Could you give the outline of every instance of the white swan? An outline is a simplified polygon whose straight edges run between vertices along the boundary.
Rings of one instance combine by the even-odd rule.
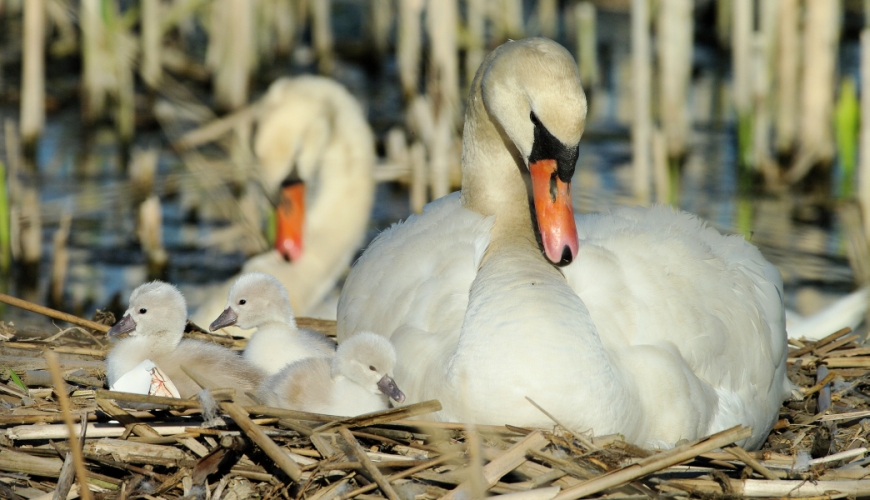
[[[870,295],[870,287],[866,285],[847,295],[840,297],[822,309],[808,316],[804,317],[795,312],[786,309],[786,327],[789,338],[798,339],[818,340],[845,327],[850,327],[853,331],[863,322],[866,317]]]
[[[225,310],[208,326],[211,331],[233,325],[246,329],[257,328],[249,340],[243,354],[244,359],[263,370],[270,375],[277,373],[288,364],[310,357],[332,357],[335,351],[335,343],[318,333],[297,327],[286,289],[279,281],[269,274],[261,273],[247,273],[240,276],[232,285],[228,293]]]
[[[389,398],[401,403],[405,397],[392,378],[393,370],[396,363],[396,353],[389,340],[370,332],[360,332],[342,343],[338,348],[333,358],[311,358],[293,363],[263,382],[258,393],[263,402],[270,406],[340,416],[353,416],[389,408]]]
[[[128,337],[118,341],[106,358],[108,383],[110,387],[122,376],[148,358],[157,365],[173,382],[182,398],[188,398],[198,393],[200,388],[180,367],[185,366],[212,382],[216,388],[236,388],[236,402],[248,405],[255,403],[244,393],[255,391],[266,374],[230,350],[215,344],[188,339],[182,340],[187,314],[185,299],[175,287],[167,283],[156,281],[138,286],[131,294],[128,311],[107,333],[109,337],[129,333]]]
[[[526,399],[530,398],[574,430],[591,430],[596,434],[620,432],[633,442],[658,445],[697,437],[741,423],[754,428],[745,445],[756,449],[764,440],[786,395],[786,349],[780,273],[740,236],[722,236],[692,215],[666,208],[625,208],[606,215],[573,216],[569,189],[586,114],[586,103],[574,60],[564,48],[544,38],[504,43],[484,60],[471,87],[464,126],[462,191],[432,202],[423,213],[380,234],[353,267],[339,300],[338,335],[340,343],[354,331],[371,330],[389,336],[397,351],[396,381],[412,402],[438,398],[444,407],[436,419],[549,427],[553,422]]]
[[[261,104],[254,144],[260,180],[268,196],[275,196],[286,179],[301,180],[305,186],[303,191],[298,183],[283,186],[279,211],[277,249],[251,258],[243,267],[242,272],[264,272],[274,275],[289,291],[292,308],[301,316],[316,315],[334,317],[334,305],[318,310],[333,289],[363,241],[373,202],[375,184],[373,174],[375,159],[374,138],[360,105],[344,87],[330,79],[315,76],[279,79],[271,85]],[[206,325],[223,311],[227,291],[238,276],[209,291],[206,299],[190,317],[198,325]]]

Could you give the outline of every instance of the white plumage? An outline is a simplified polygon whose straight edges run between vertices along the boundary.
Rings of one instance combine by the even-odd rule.
[[[271,375],[278,372],[287,365],[303,359],[314,357],[331,357],[335,350],[335,343],[318,333],[297,327],[287,291],[281,283],[271,275],[263,273],[248,273],[242,275],[234,282],[229,291],[224,312],[211,323],[210,329],[214,331],[227,326],[234,325],[244,329],[256,329],[250,338],[243,354],[243,358]]]
[[[619,432],[634,443],[662,445],[699,437],[737,424],[751,425],[754,433],[743,445],[754,449],[762,444],[790,387],[785,377],[786,347],[780,273],[740,236],[723,236],[690,214],[662,207],[618,209],[612,213],[574,217],[580,245],[569,266],[555,267],[542,254],[541,216],[530,202],[529,168],[542,152],[569,153],[580,140],[587,108],[573,59],[563,48],[548,40],[531,39],[506,43],[488,56],[479,70],[469,95],[463,140],[463,190],[431,203],[423,212],[381,234],[353,267],[339,301],[338,334],[340,342],[353,331],[372,330],[390,338],[397,352],[396,380],[413,402],[439,398],[444,408],[436,419],[549,427],[553,422],[525,399],[529,397],[574,430],[603,434]],[[556,172],[542,198],[557,197]],[[556,137],[542,149],[545,133]]]
[[[342,416],[352,416],[389,408],[389,397],[401,402],[405,397],[391,378],[396,361],[396,353],[388,339],[369,332],[360,332],[341,344],[333,358],[311,358],[294,363],[264,381],[258,394],[265,404],[272,406],[310,412]]]
[[[128,337],[117,342],[106,358],[108,383],[111,387],[119,378],[148,358],[161,369],[173,382],[182,398],[188,398],[197,394],[201,389],[180,367],[185,366],[211,382],[215,388],[236,388],[236,401],[246,405],[254,403],[245,393],[255,391],[266,374],[230,350],[215,344],[188,339],[182,340],[187,313],[184,297],[173,285],[156,281],[139,286],[130,296],[130,305],[123,318],[109,330],[108,335],[113,336],[128,333]]]

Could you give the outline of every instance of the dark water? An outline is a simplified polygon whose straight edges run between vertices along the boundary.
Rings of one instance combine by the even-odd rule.
[[[68,246],[70,258],[62,308],[87,317],[116,300],[123,306],[132,290],[147,279],[146,263],[135,237],[136,214],[132,189],[121,164],[119,143],[109,123],[84,132],[74,101],[51,114],[36,154],[36,172],[25,181],[38,186],[43,222],[43,255],[36,286],[25,286],[20,268],[2,283],[10,294],[45,304],[52,258],[52,240],[64,213],[73,216]],[[843,227],[826,207],[805,209],[805,199],[795,194],[767,195],[741,188],[736,161],[734,116],[712,104],[724,84],[721,54],[701,46],[696,52],[697,69],[692,92],[694,130],[688,155],[680,178],[679,207],[700,215],[721,231],[745,233],[782,272],[786,282],[787,305],[806,313],[855,286],[846,255]],[[618,204],[631,203],[631,144],[625,115],[626,101],[622,91],[628,84],[620,71],[629,56],[627,17],[604,14],[601,20],[604,86],[591,95],[593,108],[581,149],[574,185],[575,205],[580,212],[601,211]],[[163,241],[170,257],[166,278],[177,285],[187,287],[223,280],[235,273],[248,256],[238,252],[202,247],[203,238],[224,223],[193,217],[182,193],[191,176],[158,127],[149,127],[137,134],[133,147],[160,147],[154,191],[161,198],[163,220]],[[387,59],[374,71],[371,66],[340,58],[335,74],[368,108],[371,121],[380,138],[388,128],[402,122],[402,104],[395,61]],[[409,214],[408,194],[404,186],[380,183],[368,238]],[[44,319],[6,307],[2,313],[3,320],[45,324]],[[262,92],[272,77],[288,73],[287,64],[260,73],[255,94]],[[17,119],[15,106],[0,107],[0,117]],[[289,71],[299,73],[307,68],[296,65]],[[853,47],[842,52],[854,60]]]

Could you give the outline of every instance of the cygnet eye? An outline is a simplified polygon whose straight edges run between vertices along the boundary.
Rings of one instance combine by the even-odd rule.
[[[246,300],[245,299],[241,299],[240,301],[239,299],[239,305],[244,305],[246,304]]]
[[[376,371],[376,368],[374,366],[370,365],[369,368],[372,371]]]
[[[139,311],[140,314],[145,314],[147,311],[147,309],[145,308],[140,308]]]

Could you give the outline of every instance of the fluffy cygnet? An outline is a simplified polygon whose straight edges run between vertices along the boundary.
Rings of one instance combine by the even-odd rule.
[[[335,351],[335,346],[332,341],[315,332],[297,327],[286,289],[275,277],[264,273],[248,273],[239,277],[229,290],[226,308],[220,316],[208,327],[212,331],[232,325],[245,329],[258,328],[251,337],[243,354],[244,358],[265,371],[270,375],[277,373],[288,364],[311,357],[331,357]]]
[[[294,363],[264,381],[258,393],[259,398],[267,405],[283,408],[340,416],[352,416],[390,408],[389,398],[401,403],[405,397],[392,378],[393,369],[396,363],[396,352],[388,339],[370,332],[360,332],[339,345],[333,358],[311,358]]]
[[[182,371],[181,366],[185,366],[211,382],[215,388],[236,388],[236,402],[250,406],[254,402],[244,393],[254,391],[266,376],[264,372],[230,350],[215,344],[182,338],[187,315],[186,303],[182,294],[172,285],[157,280],[140,286],[133,291],[130,298],[129,307],[122,319],[107,332],[109,337],[129,333],[128,337],[117,342],[107,357],[107,378],[110,386],[127,372],[146,359],[150,359],[172,380],[182,398],[188,398],[200,391],[200,387]]]

